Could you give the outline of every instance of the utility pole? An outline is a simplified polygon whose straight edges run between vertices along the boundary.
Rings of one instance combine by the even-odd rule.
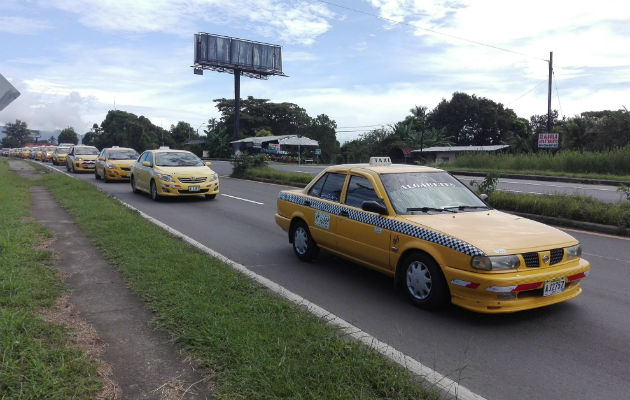
[[[549,64],[549,68],[548,91],[548,103],[547,126],[547,132],[550,133],[552,132],[551,108],[552,86],[553,61],[553,52],[550,52]]]

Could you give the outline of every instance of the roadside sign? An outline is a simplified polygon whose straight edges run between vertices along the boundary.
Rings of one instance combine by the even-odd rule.
[[[559,146],[559,133],[540,133],[538,137],[538,148],[544,148],[557,149]]]
[[[317,155],[321,155],[321,149],[315,149],[315,154]]]

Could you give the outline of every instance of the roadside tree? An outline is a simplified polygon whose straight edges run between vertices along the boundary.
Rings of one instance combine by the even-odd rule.
[[[72,127],[68,127],[68,128],[63,129],[60,133],[58,137],[58,142],[61,143],[70,143],[77,144],[79,139],[77,134]]]
[[[5,125],[4,132],[6,137],[2,139],[2,147],[9,147],[13,148],[22,147],[27,141],[31,132],[28,130],[26,122],[17,119],[15,123],[8,123]]]

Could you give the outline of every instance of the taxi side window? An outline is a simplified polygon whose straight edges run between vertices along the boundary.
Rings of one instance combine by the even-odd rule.
[[[354,175],[352,175],[349,182],[346,197],[345,203],[350,206],[361,208],[364,201],[379,200],[372,185],[367,178]]]
[[[153,165],[153,154],[149,152],[148,152],[146,157],[146,161],[148,161],[152,167]]]
[[[102,150],[101,154],[100,154],[99,158],[101,158],[105,159],[106,157],[106,150]]]
[[[327,173],[319,179],[309,191],[308,195],[339,202],[346,175],[345,174],[331,173]]]

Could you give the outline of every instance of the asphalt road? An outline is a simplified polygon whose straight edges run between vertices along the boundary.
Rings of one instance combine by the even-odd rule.
[[[489,399],[626,399],[630,390],[630,250],[629,239],[574,231],[568,231],[582,242],[585,257],[592,263],[591,275],[583,281],[584,293],[576,299],[546,308],[506,315],[480,315],[452,306],[440,312],[426,312],[411,305],[393,290],[393,283],[389,278],[324,253],[312,263],[304,263],[297,260],[285,234],[274,222],[277,193],[283,186],[227,178],[229,163],[213,162],[213,168],[221,175],[221,194],[213,201],[191,198],[154,202],[146,195],[133,194],[128,183],[105,183],[94,179],[93,174],[76,175],[215,250],[326,309],[428,366],[462,384],[474,392]]]
[[[608,202],[612,203],[624,200],[624,195],[617,191],[617,187],[610,185],[598,185],[543,181],[507,178],[500,178],[497,185],[497,190],[518,193],[541,194],[577,194],[592,197],[604,202]],[[285,171],[309,173],[314,175],[320,172],[325,167],[316,165],[296,165],[272,164],[272,167]],[[469,186],[470,181],[481,182],[484,178],[480,177],[462,176],[454,175],[461,181]]]

